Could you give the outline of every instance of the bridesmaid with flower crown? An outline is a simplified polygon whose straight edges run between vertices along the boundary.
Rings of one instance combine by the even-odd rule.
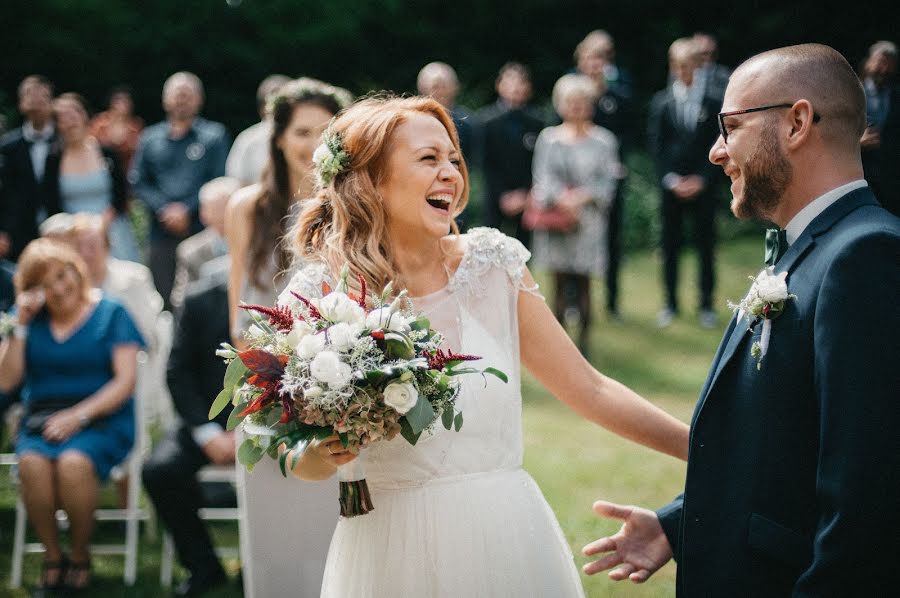
[[[280,241],[297,203],[312,195],[315,180],[312,156],[330,119],[353,101],[348,91],[311,78],[301,78],[285,84],[267,101],[273,125],[269,143],[269,159],[259,183],[240,189],[230,200],[226,214],[226,235],[231,257],[228,292],[230,321],[234,345],[243,346],[242,330],[246,330],[250,322],[248,314],[238,307],[239,303],[271,304],[286,282],[285,273],[290,265],[288,253]],[[242,530],[243,554],[254,556],[243,561],[245,595],[262,597],[285,595],[286,587],[278,585],[289,579],[290,592],[306,595],[318,593],[328,545],[337,511],[336,496],[337,485],[301,484],[284,479],[276,463],[264,462],[249,474],[238,466],[240,498],[245,508],[247,525]],[[307,514],[291,526],[284,525],[284,509]],[[289,551],[282,550],[280,546],[292,546]]]
[[[478,228],[460,236],[453,220],[465,208],[470,188],[454,124],[444,108],[428,97],[364,99],[338,115],[324,135],[325,143],[316,153],[319,181],[315,197],[305,202],[291,237],[297,260],[296,272],[286,288],[306,297],[321,297],[324,282],[333,286],[344,263],[365,278],[369,288],[383,288],[390,280],[409,293],[415,312],[424,312],[451,351],[476,355],[508,375],[509,383],[472,376],[462,380],[456,407],[465,414],[465,425],[457,432],[437,426],[414,446],[399,440],[375,443],[354,457],[336,437],[316,441],[298,458],[294,474],[306,480],[332,479],[338,467],[357,459],[364,461],[374,510],[362,516],[340,519],[330,546],[321,595],[325,598],[366,597],[580,597],[584,595],[573,557],[555,517],[533,479],[522,469],[521,364],[560,400],[582,416],[619,435],[680,459],[687,458],[688,427],[595,369],[581,355],[546,304],[525,264],[531,256],[521,243],[493,229]],[[284,527],[297,529],[311,514],[279,508]],[[305,595],[284,580],[285,595]]]

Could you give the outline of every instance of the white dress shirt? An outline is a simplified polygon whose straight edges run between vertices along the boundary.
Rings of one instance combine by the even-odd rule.
[[[859,179],[831,190],[820,196],[808,204],[795,215],[785,227],[786,237],[789,245],[793,244],[796,240],[813,220],[837,200],[848,193],[857,189],[868,186],[867,182],[863,179]]]

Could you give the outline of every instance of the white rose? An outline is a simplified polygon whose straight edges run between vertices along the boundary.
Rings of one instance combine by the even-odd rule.
[[[337,351],[346,352],[351,351],[357,341],[362,330],[361,326],[357,324],[352,325],[345,322],[340,322],[330,327],[327,332],[330,343]]]
[[[307,360],[313,359],[317,355],[325,348],[325,338],[323,334],[308,334],[300,340],[295,350],[296,354],[302,359]]]
[[[418,400],[418,392],[416,388],[413,384],[405,382],[392,382],[384,390],[384,403],[402,415],[405,414],[414,407]]]
[[[787,271],[776,275],[766,272],[760,275],[756,280],[756,290],[757,294],[761,300],[771,303],[777,303],[788,299],[788,291],[786,281]]]
[[[313,332],[313,328],[307,323],[301,320],[294,320],[291,331],[286,335],[286,341],[289,346],[296,350],[301,340]]]
[[[383,307],[374,310],[368,314],[365,324],[368,329],[373,330],[386,330],[402,332],[410,332],[409,320],[400,313],[391,313],[390,307]]]
[[[315,164],[319,165],[325,160],[332,157],[331,151],[326,144],[323,143],[318,146],[314,152],[312,159]]]
[[[323,351],[314,358],[310,365],[310,371],[313,377],[322,382],[327,384],[329,388],[336,389],[345,387],[350,381],[352,376],[352,371],[349,365],[341,361],[339,355],[332,351]]]
[[[313,386],[304,390],[304,397],[309,399],[313,399],[321,397],[324,391],[321,387],[317,386]]]
[[[327,295],[318,301],[317,308],[324,318],[336,323],[341,322],[345,322],[351,324],[361,324],[365,318],[365,313],[364,309],[345,294],[341,292],[332,292]]]

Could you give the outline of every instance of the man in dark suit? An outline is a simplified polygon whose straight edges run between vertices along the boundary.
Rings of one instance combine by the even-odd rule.
[[[531,186],[531,164],[537,136],[545,125],[538,114],[529,109],[528,104],[532,91],[530,73],[524,65],[517,63],[507,63],[501,69],[495,86],[499,97],[496,103],[482,109],[478,115],[482,137],[481,166],[485,180],[486,194],[483,206],[483,225],[504,230],[518,239],[526,246],[530,246],[530,233],[521,225],[521,218]]]
[[[723,168],[732,181],[732,210],[738,218],[756,217],[778,225],[766,255],[775,273],[786,277],[786,292],[793,294],[779,314],[733,319],[715,357],[693,417],[684,494],[658,512],[599,501],[593,506],[599,514],[626,521],[618,533],[585,546],[585,554],[609,553],[584,568],[589,575],[610,568],[610,579],[642,582],[673,556],[678,563],[678,596],[884,596],[896,594],[897,538],[900,533],[900,415],[898,359],[900,344],[900,220],[880,207],[863,178],[859,139],[866,125],[863,89],[849,64],[834,49],[814,43],[774,50],[752,57],[735,71],[728,86],[720,119],[724,131],[710,152],[710,160]]]
[[[692,37],[698,57],[699,66],[695,75],[698,82],[697,88],[706,96],[719,101],[723,99],[731,72],[727,67],[716,62],[718,55],[718,44],[716,38],[707,32],[697,32]]]
[[[863,161],[866,177],[881,204],[895,215],[900,215],[900,90],[894,80],[897,70],[898,54],[897,45],[888,41],[879,41],[872,45],[863,67],[862,77],[867,103],[867,128],[861,140]]]
[[[30,75],[21,82],[18,89],[19,109],[24,119],[22,127],[10,131],[0,138],[0,258],[15,261],[27,243],[38,237],[38,225],[49,215],[46,197],[48,193],[44,175],[48,155],[56,139],[52,116],[52,104],[53,88],[49,80],[39,75]]]
[[[713,310],[714,274],[715,222],[717,168],[707,160],[708,150],[717,136],[716,114],[720,104],[715,100],[696,93],[693,88],[695,71],[697,67],[696,47],[691,39],[681,38],[672,43],[669,52],[670,68],[675,76],[672,85],[655,95],[652,101],[649,120],[649,140],[651,152],[655,160],[662,196],[662,243],[666,305],[656,318],[660,327],[667,327],[679,312],[677,292],[679,257],[683,235],[683,221],[686,216],[693,219],[694,242],[698,252],[700,279],[699,314],[701,325],[708,328],[716,326],[716,316]]]
[[[179,560],[191,576],[175,590],[176,595],[197,595],[224,582],[227,578],[215,553],[207,529],[196,512],[204,503],[204,494],[196,478],[197,470],[210,463],[222,465],[233,464],[235,459],[235,443],[233,433],[225,430],[229,409],[224,410],[213,422],[207,419],[209,408],[222,387],[225,365],[215,352],[220,343],[229,341],[227,293],[227,271],[223,270],[208,278],[189,285],[181,309],[177,315],[175,332],[168,367],[168,384],[179,419],[155,447],[143,470],[143,482],[157,512],[172,536]]]

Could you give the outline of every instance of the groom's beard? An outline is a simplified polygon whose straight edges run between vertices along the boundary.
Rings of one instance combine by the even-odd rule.
[[[762,131],[759,144],[743,169],[744,185],[742,201],[735,203],[735,215],[742,220],[751,218],[766,220],[773,214],[781,198],[792,179],[792,168],[776,139],[777,123],[771,120]]]

